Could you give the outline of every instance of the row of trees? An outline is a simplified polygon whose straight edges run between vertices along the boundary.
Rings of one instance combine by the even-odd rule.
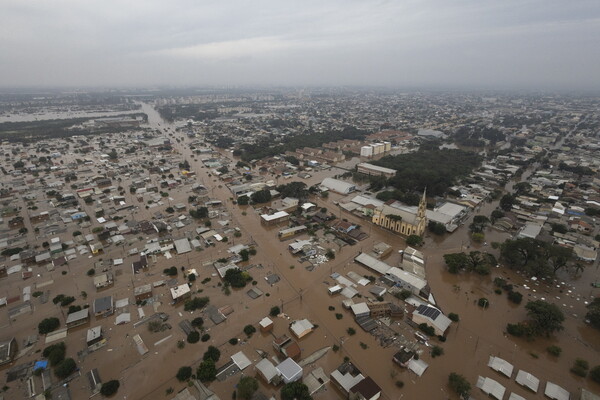
[[[462,253],[452,253],[444,255],[444,259],[450,273],[456,274],[462,271],[471,272],[475,272],[482,275],[486,275],[490,273],[490,268],[497,265],[497,259],[491,254],[478,251],[472,251],[468,253],[460,252]]]
[[[524,273],[529,276],[548,277],[553,276],[560,270],[569,267],[569,262],[573,257],[573,251],[572,249],[528,238],[520,238],[506,241],[500,247],[501,259],[511,268]]]

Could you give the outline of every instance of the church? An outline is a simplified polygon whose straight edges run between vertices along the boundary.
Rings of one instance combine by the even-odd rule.
[[[426,192],[424,192],[418,207],[408,206],[396,200],[391,200],[385,203],[374,211],[372,218],[372,223],[395,232],[406,236],[415,235],[423,236],[427,225],[426,210]]]

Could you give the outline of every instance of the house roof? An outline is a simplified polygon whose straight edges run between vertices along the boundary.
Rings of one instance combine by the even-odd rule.
[[[260,360],[255,366],[258,371],[260,371],[267,381],[269,382],[280,373],[278,371],[270,360],[265,358],[265,359]]]
[[[523,386],[527,387],[534,392],[537,393],[539,386],[540,382],[538,378],[523,370],[519,370],[516,377],[516,382]]]
[[[353,386],[350,390],[350,392],[355,393],[359,393],[367,400],[372,398],[376,395],[381,392],[381,388],[374,382],[372,378],[368,377],[362,380]]]
[[[510,378],[512,374],[514,368],[512,364],[509,363],[505,360],[498,357],[490,356],[488,364],[489,367],[505,375]]]
[[[451,322],[451,320],[443,314],[437,308],[427,305],[422,304],[418,306],[415,312],[425,317],[430,320],[432,324],[442,331],[446,331]]]
[[[85,308],[84,309],[68,314],[66,321],[67,324],[88,318],[89,313],[89,309]]]
[[[244,351],[239,351],[239,352],[231,356],[231,359],[236,365],[240,370],[243,370],[249,366],[253,364],[252,363],[248,357],[242,352]]]
[[[497,399],[498,400],[502,400],[505,392],[506,388],[498,382],[490,378],[484,377],[479,376],[476,386],[479,388],[485,393]]]
[[[296,363],[292,358],[288,358],[279,364],[278,364],[276,368],[286,380],[290,380],[294,379],[297,375],[302,373],[302,367]]]
[[[551,399],[556,400],[569,400],[570,396],[569,392],[563,388],[553,383],[548,381],[546,385],[544,394]]]

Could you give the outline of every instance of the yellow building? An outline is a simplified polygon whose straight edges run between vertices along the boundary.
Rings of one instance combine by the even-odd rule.
[[[391,205],[385,204],[375,210],[372,219],[372,223],[395,232],[406,236],[415,235],[423,236],[427,225],[426,212],[426,192],[424,192],[421,200],[417,208],[404,205],[398,202]]]

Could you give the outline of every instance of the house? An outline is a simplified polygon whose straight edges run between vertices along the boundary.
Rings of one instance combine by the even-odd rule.
[[[303,370],[301,366],[296,363],[295,361],[290,358],[288,358],[276,366],[277,370],[282,377],[284,383],[286,384],[300,380],[302,377]]]
[[[184,300],[190,297],[191,295],[191,291],[189,286],[187,283],[174,287],[175,288],[170,288],[170,292],[172,297],[172,303],[175,304]]]
[[[263,214],[259,217],[261,217],[261,224],[266,226],[275,225],[283,222],[288,220],[289,219],[289,215],[287,212],[283,211],[278,211],[272,214]]]
[[[377,400],[381,395],[381,388],[374,382],[372,378],[367,377],[354,385],[349,391],[349,400]]]
[[[266,358],[261,360],[257,363],[256,363],[255,367],[259,376],[268,384],[275,383],[275,382],[279,376],[279,372],[272,362]]]
[[[114,305],[112,296],[106,296],[94,300],[93,309],[96,317],[101,316],[105,317],[113,314],[114,310]]]
[[[294,360],[298,360],[301,355],[301,350],[298,344],[286,335],[282,336],[274,339],[272,343],[274,348],[278,351],[280,356],[284,358],[290,358]]]
[[[273,322],[270,318],[266,317],[259,322],[260,331],[263,333],[266,333],[272,331],[274,326]]]
[[[113,274],[109,272],[95,276],[93,279],[94,285],[97,290],[98,290],[111,286],[114,282],[113,278]]]
[[[85,324],[89,321],[89,308],[83,308],[85,309],[67,314],[66,325],[68,329]]]
[[[311,322],[306,319],[299,320],[293,321],[290,325],[290,329],[295,336],[299,339],[307,335],[313,331],[314,326]]]
[[[88,347],[93,345],[103,340],[102,329],[101,325],[93,328],[88,329],[86,336],[86,343]]]
[[[407,348],[403,347],[401,350],[394,354],[393,359],[394,362],[404,368],[407,368],[410,361],[414,358],[416,352],[408,350]]]
[[[7,364],[12,362],[17,352],[17,343],[14,337],[8,340],[0,342],[0,366]]]
[[[152,286],[151,284],[148,284],[140,286],[134,288],[134,295],[136,302],[141,302],[151,297],[152,297]]]
[[[357,368],[353,364],[349,362],[345,362],[330,374],[331,381],[344,395],[348,395],[351,389],[357,384],[365,378]]]
[[[412,316],[412,321],[417,324],[425,323],[433,327],[436,335],[444,335],[450,324],[451,320],[447,317],[438,309],[432,306],[422,304],[417,307]]]

